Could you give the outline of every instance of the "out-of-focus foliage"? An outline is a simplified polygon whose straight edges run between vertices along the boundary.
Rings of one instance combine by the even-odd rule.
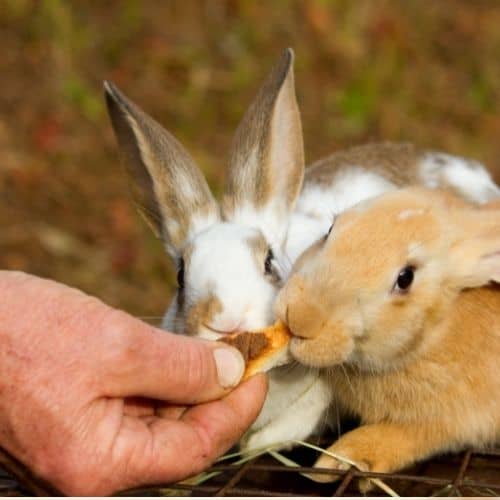
[[[303,119],[307,160],[312,160],[340,148],[370,140],[410,140],[422,146],[478,158],[496,171],[500,157],[500,3],[493,0],[386,1],[358,0],[261,1],[231,0],[110,0],[103,2],[52,0],[2,0],[0,7],[0,268],[22,269],[76,286],[143,317],[162,314],[173,286],[173,273],[162,248],[135,213],[103,103],[101,80],[110,79],[176,135],[198,160],[217,194],[223,188],[225,161],[232,134],[255,91],[284,47],[291,46],[296,50],[296,83]]]

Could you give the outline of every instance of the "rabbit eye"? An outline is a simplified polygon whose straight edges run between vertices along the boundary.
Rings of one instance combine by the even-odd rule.
[[[272,264],[274,259],[274,255],[272,251],[272,249],[269,249],[267,253],[264,266],[265,272],[265,274],[269,275],[273,274],[274,270]]]
[[[177,275],[177,280],[179,290],[184,288],[184,273],[185,267],[184,260],[182,257],[179,261]]]
[[[279,273],[276,267],[275,261],[275,257],[272,249],[269,249],[266,255],[266,258],[264,264],[264,273],[273,284],[277,284],[280,283],[281,278]]]
[[[415,267],[413,266],[407,266],[402,269],[399,273],[396,281],[392,290],[397,293],[406,293],[409,289],[414,279],[414,275]]]

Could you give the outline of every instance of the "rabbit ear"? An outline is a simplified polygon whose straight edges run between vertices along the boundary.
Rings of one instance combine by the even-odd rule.
[[[475,209],[473,214],[467,218],[465,216],[460,218],[461,225],[467,232],[466,236],[456,243],[452,248],[450,253],[451,261],[451,271],[453,275],[453,280],[461,288],[480,287],[492,282],[500,283],[500,209],[491,207],[483,209]]]
[[[219,219],[219,209],[203,176],[190,156],[176,139],[126,97],[111,82],[104,82],[105,94],[109,113],[118,142],[125,158],[125,164],[132,181],[134,196],[140,211],[152,228],[157,236],[161,236],[169,253],[174,257],[178,256],[180,249],[188,238]]]
[[[230,169],[226,193],[223,200],[223,214],[225,218],[248,225],[258,225],[271,240],[283,239],[286,231],[288,213],[292,210],[302,185],[304,173],[304,162],[303,141],[300,116],[295,94],[293,68],[294,55],[292,49],[287,49],[263,85],[238,127],[233,143],[230,158]]]

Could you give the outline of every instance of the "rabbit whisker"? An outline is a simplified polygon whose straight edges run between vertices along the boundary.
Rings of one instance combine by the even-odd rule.
[[[354,397],[355,395],[356,397],[356,393],[353,386],[348,374],[348,373],[344,365],[341,363],[339,366],[343,372],[349,387]]]

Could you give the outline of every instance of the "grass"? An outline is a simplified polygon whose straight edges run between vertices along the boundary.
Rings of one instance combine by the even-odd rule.
[[[332,457],[345,464],[356,467],[354,463],[327,450],[307,442],[295,440],[285,442],[276,444],[270,447],[254,450],[237,452],[225,455],[219,458],[215,463],[216,464],[236,458],[239,459],[228,463],[235,466],[242,465],[267,453],[280,463],[291,469],[302,466],[278,451],[278,450],[291,444],[314,450]],[[198,486],[222,473],[221,471],[213,471],[209,472],[203,472],[180,483],[181,485]],[[399,497],[399,495],[379,478],[369,478],[368,480],[383,491],[389,496],[394,497]],[[190,490],[182,490],[173,488],[161,490],[165,496],[173,496],[189,494]],[[307,473],[298,473],[304,477],[312,480]]]

